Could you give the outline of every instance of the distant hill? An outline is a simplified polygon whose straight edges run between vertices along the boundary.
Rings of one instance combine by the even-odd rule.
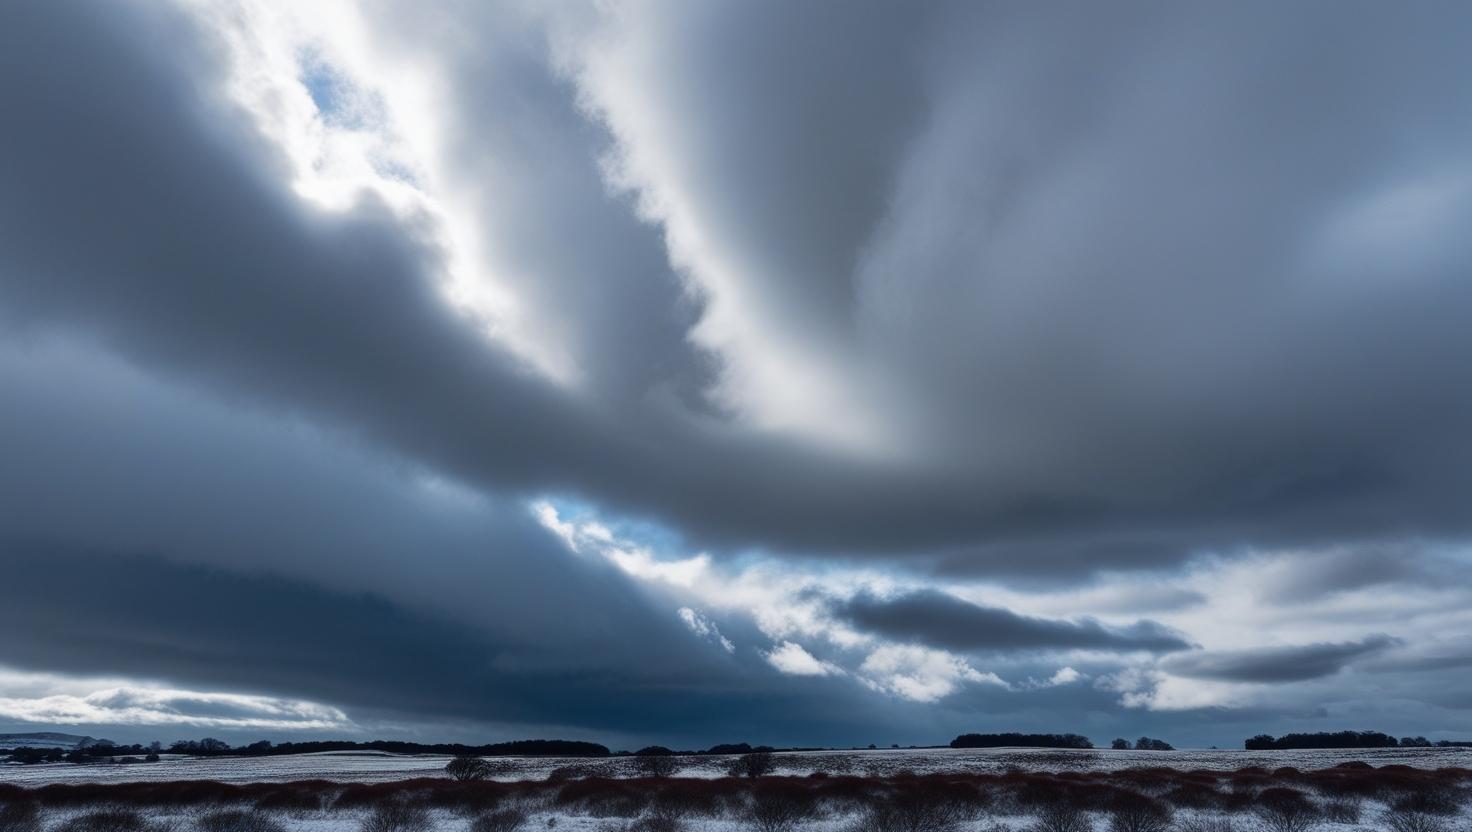
[[[89,736],[76,735],[54,732],[33,732],[29,733],[0,733],[0,749],[33,748],[56,748],[69,749],[85,747],[100,742],[108,742],[104,740],[99,740]]]

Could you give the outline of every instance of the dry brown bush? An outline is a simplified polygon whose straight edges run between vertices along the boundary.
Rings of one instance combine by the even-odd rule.
[[[421,804],[412,800],[403,798],[379,803],[361,823],[361,832],[426,832],[432,827],[432,819],[428,810]]]
[[[57,832],[171,832],[172,825],[149,821],[136,810],[120,808],[108,808],[91,811],[68,819],[56,827]]]
[[[1325,802],[1322,808],[1323,817],[1328,821],[1336,823],[1353,824],[1359,823],[1362,815],[1363,807],[1363,801],[1357,797],[1336,797]]]
[[[28,800],[18,800],[0,805],[0,832],[41,832],[42,824],[40,807],[36,802]]]
[[[1448,824],[1443,818],[1423,812],[1391,809],[1381,815],[1380,821],[1386,832],[1451,832]]]
[[[199,832],[286,832],[285,827],[275,819],[262,812],[241,810],[222,810],[205,814],[196,820],[196,826]]]
[[[1088,814],[1080,808],[1064,803],[1060,803],[1044,807],[1030,827],[1030,832],[1092,832],[1093,826]]]
[[[1142,794],[1122,791],[1117,794],[1109,807],[1109,832],[1167,832],[1170,828],[1173,813],[1168,805]]]
[[[1307,832],[1315,827],[1321,818],[1318,808],[1303,792],[1287,787],[1269,787],[1258,795],[1255,811],[1265,826],[1272,832]]]
[[[527,823],[527,816],[525,812],[516,808],[505,808],[480,815],[472,820],[470,824],[470,832],[517,832]]]
[[[791,789],[781,788],[761,788],[753,791],[746,816],[749,823],[759,832],[794,832],[801,823],[813,815],[813,803],[811,799]]]

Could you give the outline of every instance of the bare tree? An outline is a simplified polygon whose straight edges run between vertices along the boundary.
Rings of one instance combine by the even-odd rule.
[[[772,753],[764,751],[758,751],[742,755],[731,762],[727,769],[728,773],[732,776],[739,777],[758,778],[770,773],[775,769],[775,758]]]
[[[748,817],[756,832],[794,832],[804,820],[811,816],[812,810],[810,803],[799,796],[784,790],[761,790],[753,793]]]
[[[679,763],[671,750],[660,746],[649,746],[635,753],[633,763],[636,771],[643,776],[652,777],[667,777],[672,775],[679,769]]]
[[[492,772],[492,767],[489,762],[479,757],[469,756],[462,756],[452,759],[445,767],[445,771],[454,779],[460,781],[482,780],[488,778]]]

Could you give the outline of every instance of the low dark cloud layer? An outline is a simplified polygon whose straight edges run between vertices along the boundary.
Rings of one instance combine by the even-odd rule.
[[[1144,620],[1126,627],[1107,627],[1096,619],[1058,620],[1020,615],[1005,609],[974,604],[939,591],[917,591],[891,598],[879,598],[863,593],[835,605],[835,613],[861,629],[899,640],[911,640],[955,650],[1084,650],[1169,652],[1189,649],[1193,646],[1182,634],[1153,621]]]
[[[608,637],[578,653],[576,664],[543,665],[548,657],[513,634],[413,610],[379,596],[337,593],[300,582],[174,564],[161,559],[63,551],[6,541],[8,602],[0,614],[6,628],[30,628],[29,638],[7,644],[0,661],[85,676],[103,667],[144,678],[187,678],[198,684],[252,692],[282,692],[335,704],[360,717],[412,718],[424,722],[548,726],[606,737],[660,736],[690,742],[706,736],[734,736],[750,730],[742,721],[757,715],[768,738],[801,731],[838,741],[877,717],[872,703],[837,683],[793,685],[753,662],[744,670],[695,644],[677,625],[651,631],[647,622],[628,619],[606,629]],[[121,586],[149,588],[147,603],[116,590]],[[593,614],[610,599],[584,596],[583,611]],[[53,615],[60,603],[71,605],[69,616]]]
[[[1228,681],[1265,683],[1299,681],[1334,675],[1358,660],[1401,645],[1403,641],[1379,633],[1354,642],[1326,643],[1229,651],[1212,651],[1173,656],[1163,662],[1162,667],[1168,672],[1177,676]]]

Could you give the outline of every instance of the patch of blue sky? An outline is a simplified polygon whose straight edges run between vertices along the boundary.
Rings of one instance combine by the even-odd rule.
[[[687,557],[695,553],[690,551],[684,537],[668,527],[653,520],[629,517],[610,516],[594,503],[569,496],[548,496],[542,499],[554,508],[562,521],[577,524],[596,523],[608,529],[613,536],[620,540],[640,546],[657,555],[678,558]]]
[[[369,125],[370,108],[364,107],[364,97],[360,89],[347,77],[329,62],[314,54],[308,53],[301,59],[301,82],[311,97],[324,121],[330,125],[350,129],[363,129]]]

